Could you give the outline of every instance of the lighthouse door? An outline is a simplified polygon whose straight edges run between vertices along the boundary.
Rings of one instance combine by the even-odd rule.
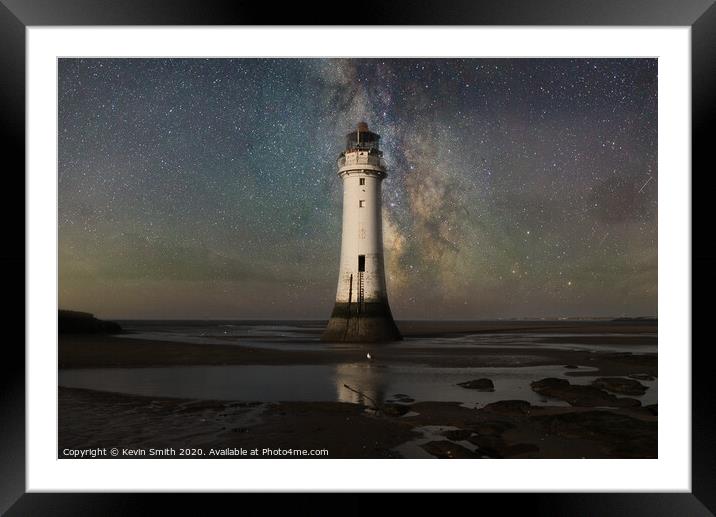
[[[358,258],[358,271],[360,272],[364,272],[365,270],[365,255],[359,255]]]

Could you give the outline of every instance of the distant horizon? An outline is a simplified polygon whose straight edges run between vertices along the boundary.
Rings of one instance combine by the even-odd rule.
[[[553,321],[576,320],[616,320],[620,319],[631,320],[658,320],[658,316],[641,315],[643,316],[570,316],[524,317],[506,317],[459,319],[396,318],[398,322],[424,321],[429,322],[480,322],[503,321]],[[193,318],[189,317],[179,318],[145,318],[127,317],[99,316],[91,311],[59,308],[59,311],[73,312],[90,314],[99,319],[111,321],[182,321],[186,322],[213,321],[230,321],[243,322],[262,321],[273,322],[292,321],[315,322],[326,322],[329,318],[235,318]]]

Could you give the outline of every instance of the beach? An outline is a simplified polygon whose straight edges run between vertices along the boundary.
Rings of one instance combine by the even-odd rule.
[[[388,344],[320,343],[323,322],[122,322],[124,334],[64,334],[59,336],[59,457],[68,457],[67,451],[94,448],[119,448],[119,457],[132,457],[133,451],[202,449],[201,456],[236,457],[235,451],[263,450],[261,457],[283,457],[281,451],[326,450],[328,458],[651,458],[657,457],[657,324],[655,320],[579,321],[398,322],[404,341]]]

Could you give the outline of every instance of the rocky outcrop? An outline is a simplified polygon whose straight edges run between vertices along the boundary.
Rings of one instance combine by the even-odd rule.
[[[491,435],[486,436],[476,435],[469,439],[470,442],[477,446],[477,452],[484,456],[491,458],[504,458],[523,457],[533,455],[539,451],[539,446],[529,443],[521,443],[509,444],[499,436]]]
[[[482,411],[486,411],[503,415],[513,415],[513,416],[529,414],[532,408],[531,404],[529,402],[521,400],[504,400],[485,405]]]
[[[473,431],[466,429],[455,429],[451,430],[443,431],[442,435],[446,437],[449,440],[456,441],[460,441],[468,439],[473,433]]]
[[[653,421],[647,421],[607,411],[592,410],[584,412],[572,412],[553,415],[544,415],[533,418],[542,425],[547,433],[569,439],[591,440],[600,443],[610,457],[631,458],[653,457],[657,447],[657,423]]]
[[[402,416],[406,414],[411,410],[410,406],[402,404],[385,403],[379,408],[383,414],[387,416]]]
[[[652,375],[644,373],[633,373],[635,374],[630,374],[628,377],[639,380],[652,381],[656,378]]]
[[[431,441],[420,446],[428,453],[437,458],[479,458],[480,456],[472,451],[460,445],[447,440],[442,440],[438,441]]]
[[[497,420],[493,421],[488,420],[474,424],[471,428],[476,433],[482,436],[498,436],[502,434],[506,431],[516,426],[510,422]]]
[[[457,385],[467,389],[471,389],[481,391],[490,392],[494,392],[494,386],[493,382],[489,379],[485,378],[473,380],[459,383]]]
[[[619,398],[599,388],[593,386],[575,385],[564,379],[554,378],[547,378],[538,381],[532,382],[531,386],[534,391],[541,395],[558,399],[566,402],[573,406],[584,407],[634,407],[642,405],[638,400],[631,398]]]
[[[644,394],[648,388],[636,380],[632,379],[616,377],[603,377],[595,379],[592,383],[592,386],[612,392],[625,395],[640,396]]]
[[[114,322],[99,320],[89,313],[63,310],[59,310],[58,315],[58,334],[112,334],[119,333],[123,330],[120,325]]]

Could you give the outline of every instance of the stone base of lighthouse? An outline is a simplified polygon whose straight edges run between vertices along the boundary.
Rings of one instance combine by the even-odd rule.
[[[381,302],[351,303],[336,303],[327,326],[321,338],[322,341],[350,342],[385,342],[401,340],[402,337],[394,321],[387,301]]]

